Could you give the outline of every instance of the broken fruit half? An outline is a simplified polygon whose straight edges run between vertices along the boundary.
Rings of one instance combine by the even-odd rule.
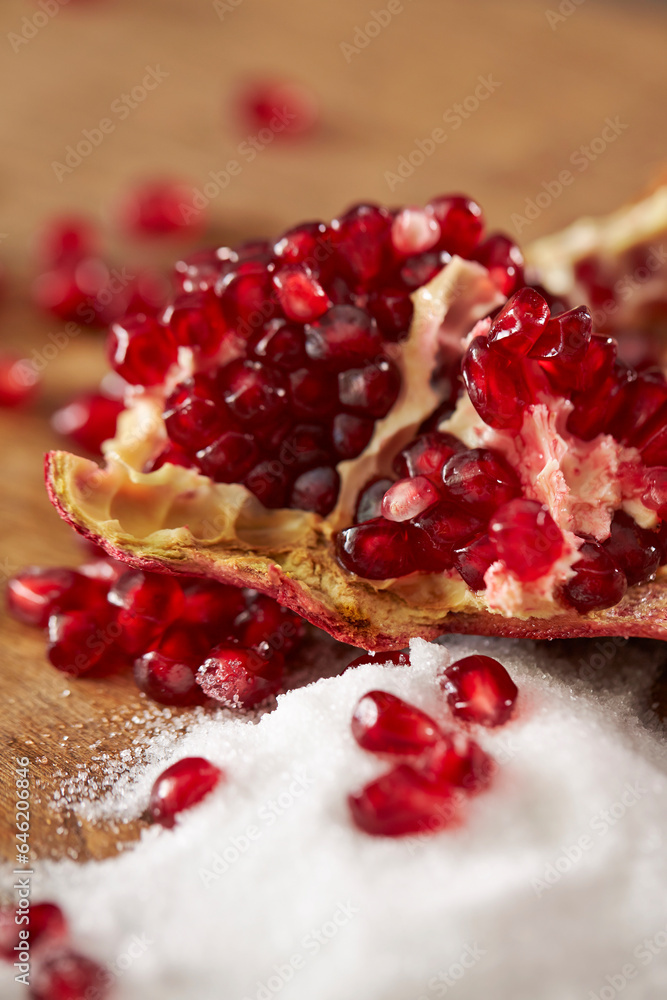
[[[615,341],[595,333],[586,307],[567,310],[547,293],[524,286],[520,252],[503,236],[484,237],[480,208],[463,196],[445,196],[423,208],[389,212],[375,205],[357,205],[330,224],[308,223],[290,230],[277,241],[201,253],[177,266],[179,290],[164,315],[113,325],[110,344],[111,363],[130,386],[116,438],[104,444],[105,467],[58,451],[47,456],[46,475],[50,496],[62,516],[112,555],[142,569],[198,575],[263,591],[339,638],[366,649],[399,649],[414,635],[431,638],[448,631],[542,637],[606,634],[664,636],[667,614],[659,568],[665,561],[662,518],[667,511],[667,383],[660,371],[638,371],[618,360]]]

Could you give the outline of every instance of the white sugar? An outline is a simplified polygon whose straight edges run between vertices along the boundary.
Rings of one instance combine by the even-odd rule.
[[[460,1000],[611,1000],[619,991],[625,1000],[667,996],[667,750],[660,724],[645,715],[648,689],[664,655],[660,645],[603,640],[570,647],[475,639],[450,639],[440,645],[414,641],[411,667],[366,665],[282,695],[276,710],[248,723],[227,713],[199,714],[189,729],[163,730],[108,765],[117,782],[108,797],[90,808],[119,822],[143,812],[152,782],[168,763],[187,755],[204,755],[224,768],[228,781],[172,831],[150,828],[137,846],[104,863],[38,862],[34,897],[56,898],[69,915],[78,946],[114,968],[118,1000],[341,1000],[429,1000],[450,995]],[[349,725],[355,700],[373,687],[395,692],[448,723],[449,717],[436,677],[450,658],[478,650],[499,657],[521,688],[517,720],[478,739],[500,763],[491,791],[472,800],[462,828],[410,841],[369,838],[351,827],[345,795],[387,767],[353,743]],[[10,1000],[26,995],[2,968],[0,990]],[[576,650],[567,662],[556,658],[565,649]]]

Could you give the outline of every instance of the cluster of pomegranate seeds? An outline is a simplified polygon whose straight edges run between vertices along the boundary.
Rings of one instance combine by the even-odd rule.
[[[165,402],[164,417],[170,445],[150,466],[157,469],[167,461],[196,468],[217,482],[242,482],[269,508],[289,507],[327,515],[335,507],[340,487],[338,463],[359,456],[370,442],[377,421],[389,414],[401,391],[401,374],[391,355],[391,346],[407,337],[414,312],[410,293],[433,277],[456,253],[471,258],[483,249],[484,222],[478,204],[458,194],[436,198],[425,207],[391,211],[371,203],[356,204],[330,223],[308,222],[289,230],[273,243],[258,242],[196,253],[176,265],[174,298],[161,316],[137,314],[112,326],[108,353],[113,368],[132,385],[151,387],[163,384],[173,370],[181,348],[190,349],[195,372],[173,387]],[[502,286],[514,280],[504,274]]]
[[[153,821],[169,828],[174,827],[177,814],[196,805],[214,789],[224,777],[224,773],[217,767],[203,757],[189,757],[176,762],[161,773],[154,783],[151,791],[148,810]]]
[[[445,731],[426,713],[388,692],[371,691],[358,701],[352,720],[352,735],[362,748],[379,755],[400,758],[391,769],[348,798],[353,820],[360,829],[373,835],[392,836],[433,832],[459,821],[463,794],[481,791],[489,782],[494,764],[480,746],[465,734]],[[489,726],[500,726],[509,719],[516,701],[517,689],[504,667],[497,660],[481,655],[472,655],[456,662],[447,669],[443,683],[453,715],[463,721]]]
[[[47,656],[54,667],[71,676],[102,676],[132,667],[137,685],[146,695],[163,705],[182,706],[202,704],[207,695],[234,707],[251,707],[273,695],[281,688],[286,657],[299,645],[306,629],[302,619],[264,595],[211,581],[132,570],[113,560],[100,558],[77,569],[29,567],[8,580],[7,601],[10,613],[21,622],[48,629]]]
[[[521,582],[530,583],[547,575],[564,553],[564,537],[545,505],[523,496],[518,475],[499,451],[489,448],[466,448],[460,440],[427,424],[395,458],[393,471],[397,479],[379,478],[368,482],[358,497],[354,525],[341,532],[337,540],[337,558],[346,569],[370,580],[400,577],[413,572],[457,571],[472,591],[484,591],[486,570],[498,560]],[[462,376],[469,398],[482,420],[497,431],[519,432],[529,405],[565,398],[573,404],[567,420],[567,432],[588,442],[599,434],[612,434],[621,444],[638,449],[646,469],[644,503],[663,519],[667,514],[667,380],[658,369],[635,370],[616,359],[616,343],[610,338],[593,335],[590,313],[583,307],[558,312],[563,303],[549,303],[537,290],[525,287],[514,294],[492,321],[487,334],[474,337],[463,359]],[[662,532],[643,529],[621,509],[614,514],[609,538],[602,543],[583,537],[573,575],[558,592],[562,603],[582,613],[618,604],[629,586],[650,580],[667,558]]]

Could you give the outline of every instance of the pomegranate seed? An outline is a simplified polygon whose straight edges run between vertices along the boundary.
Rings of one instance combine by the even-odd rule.
[[[110,615],[105,618],[83,610],[73,610],[65,613],[51,614],[48,623],[48,637],[47,656],[52,665],[61,671],[72,676],[80,676],[91,671],[117,637],[119,627],[110,620]]]
[[[247,647],[256,649],[264,642],[270,650],[285,653],[291,652],[301,640],[305,633],[304,622],[300,617],[265,595],[257,594],[251,601],[249,606],[236,621],[236,628],[241,644]]]
[[[290,264],[282,267],[275,271],[272,277],[273,284],[281,307],[288,319],[301,322],[312,322],[322,316],[333,304],[309,267],[303,264]]]
[[[504,666],[494,658],[479,654],[475,654],[460,659],[447,668],[442,682],[452,714],[463,721],[476,723],[488,727],[495,727],[504,724],[513,713],[518,693],[517,688]]]
[[[224,286],[221,291],[223,313],[229,327],[234,328],[245,336],[258,329],[266,322],[276,316],[278,310],[270,273],[265,263],[253,261],[237,264],[237,273],[231,275],[230,280],[224,279]]]
[[[454,454],[446,463],[442,471],[442,477],[447,493],[455,503],[472,506],[479,515],[489,515],[499,506],[520,495],[521,487],[518,478],[501,454],[491,449],[476,448]]]
[[[388,359],[383,359],[374,364],[341,372],[338,377],[338,397],[342,405],[362,414],[378,418],[384,417],[393,406],[397,399],[401,388],[401,377],[398,369],[394,363]]]
[[[440,225],[433,213],[417,208],[406,208],[397,213],[393,221],[391,229],[391,240],[393,247],[397,254],[404,256],[422,253],[429,250],[439,242],[441,235]]]
[[[309,358],[342,369],[371,360],[381,353],[382,341],[372,317],[364,311],[353,306],[341,305],[333,307],[319,320],[306,326],[306,351]]]
[[[250,424],[274,420],[279,414],[286,401],[286,391],[280,374],[257,362],[236,360],[220,369],[217,376],[217,386],[230,410],[238,420]]]
[[[249,348],[254,357],[272,366],[276,366],[287,371],[293,371],[307,364],[307,358],[305,350],[305,335],[302,327],[296,324],[288,323],[284,320],[276,319],[270,321],[250,339]]]
[[[454,736],[446,735],[433,745],[425,750],[416,765],[417,769],[429,780],[446,788],[461,788],[472,794],[480,791],[489,784],[493,771],[493,762],[477,743],[460,734]]]
[[[418,568],[427,572],[444,570],[452,567],[454,549],[459,547],[464,541],[478,534],[483,527],[482,522],[469,510],[443,500],[413,521],[420,530],[416,538]]]
[[[467,585],[474,591],[484,590],[486,586],[484,578],[489,566],[498,559],[497,550],[494,542],[489,538],[488,534],[485,534],[453,551],[453,564]]]
[[[521,498],[512,500],[497,509],[489,524],[489,535],[496,547],[499,559],[503,561],[508,569],[524,582],[536,580],[548,572],[563,552],[563,536],[546,507],[537,501]]]
[[[593,390],[573,394],[574,408],[568,417],[567,426],[568,431],[583,440],[591,440],[619,420],[627,417],[627,395],[636,374],[619,363],[615,363],[611,373]]]
[[[524,258],[519,248],[507,237],[502,234],[493,234],[483,243],[477,246],[473,258],[488,269],[492,281],[504,295],[509,296],[524,284]]]
[[[302,473],[295,479],[291,492],[289,506],[299,510],[311,511],[324,517],[334,509],[337,500],[340,487],[340,478],[336,469],[331,467],[318,467]]]
[[[440,499],[439,493],[435,485],[426,476],[418,476],[414,478],[404,479],[392,484],[384,495],[381,506],[381,513],[387,520],[401,522],[417,516],[426,510]]]
[[[96,257],[66,260],[57,267],[40,274],[33,283],[32,294],[35,304],[43,311],[54,315],[63,321],[72,321],[85,325],[103,325],[109,313],[115,312],[116,316],[124,311],[122,297],[117,300],[110,287],[111,276],[107,263]]]
[[[214,395],[214,387],[210,379],[203,375],[197,375],[179,384],[166,400],[163,416],[170,439],[188,451],[193,452],[211,443],[226,430],[233,429],[234,422],[229,412]]]
[[[268,656],[269,650],[261,646],[258,650],[250,649],[237,645],[222,644],[213,648],[197,673],[197,682],[207,696],[231,708],[251,708],[265,701],[280,690],[283,677],[283,660],[279,653]]]
[[[405,755],[418,755],[427,747],[436,743],[442,735],[436,722],[425,713],[388,692],[374,690],[363,696],[356,705],[353,715],[351,727],[354,738],[362,748],[377,753]]]
[[[135,315],[141,313],[156,317],[163,313],[171,297],[172,289],[170,280],[160,271],[150,268],[145,268],[139,272],[127,288],[128,297],[125,306],[125,315]]]
[[[60,568],[43,569],[36,567],[29,567],[9,579],[7,587],[7,603],[9,612],[18,620],[32,626],[45,627],[51,615],[63,608],[77,581],[78,574],[71,570]]]
[[[156,237],[190,234],[202,229],[202,218],[200,212],[192,212],[193,190],[185,184],[166,179],[149,181],[136,186],[126,199],[121,207],[121,222],[128,231],[141,236]]]
[[[401,666],[409,665],[410,661],[409,651],[401,650],[394,650],[375,653],[371,653],[367,652],[355,658],[347,664],[346,669],[352,669],[362,665],[376,663],[382,665],[389,663]]]
[[[438,248],[465,258],[469,258],[478,244],[484,230],[484,222],[480,206],[473,200],[461,195],[444,195],[433,199],[428,203],[427,210],[431,212],[441,228],[438,243]]]
[[[144,652],[156,637],[182,613],[184,602],[183,593],[176,580],[169,576],[131,570],[121,576],[117,583],[110,589],[108,599],[111,605],[119,609],[117,621],[121,631],[117,639],[118,644],[125,652],[136,655]]]
[[[415,532],[411,525],[389,521],[379,517],[346,529],[337,536],[337,558],[344,568],[366,579],[387,579],[404,576],[415,571]]]
[[[177,261],[175,265],[174,274],[176,284],[181,290],[189,293],[213,289],[218,281],[232,271],[232,265],[238,261],[238,254],[226,246],[221,248],[201,250]]]
[[[106,1000],[110,992],[110,978],[108,970],[85,956],[71,950],[59,950],[48,955],[36,968],[30,982],[30,1000],[86,1000],[93,996],[98,1000]]]
[[[274,244],[273,251],[275,256],[286,263],[295,264],[305,264],[315,272],[322,274],[328,272],[333,252],[331,231],[323,222],[311,222],[302,224],[289,230]]]
[[[403,288],[387,287],[372,292],[368,300],[368,309],[375,320],[384,338],[395,343],[402,340],[408,335],[412,322],[414,308],[408,292]]]
[[[326,463],[329,458],[328,443],[328,437],[324,428],[315,424],[297,424],[283,439],[280,445],[278,458],[282,464],[302,470]]]
[[[390,245],[392,221],[390,214],[384,209],[372,204],[361,204],[352,207],[338,219],[333,222],[337,252],[336,260],[338,269],[343,277],[356,284],[368,285],[379,276],[383,268]]]
[[[187,468],[193,468],[194,464],[193,460],[187,453],[177,446],[170,446],[163,451],[153,460],[148,462],[143,471],[148,472],[156,471],[163,467],[167,463]]]
[[[211,357],[218,353],[225,339],[230,333],[223,315],[220,300],[212,289],[206,289],[177,297],[174,303],[167,312],[166,318],[173,336],[177,344],[193,348],[195,352],[203,357]]]
[[[442,252],[429,252],[407,258],[400,270],[400,278],[403,284],[408,290],[413,291],[426,284],[434,278],[450,260],[450,255]]]
[[[103,442],[115,436],[118,417],[124,409],[124,404],[121,400],[112,398],[99,392],[94,392],[78,396],[64,407],[54,412],[51,419],[51,425],[56,432],[68,438],[79,447],[94,454],[100,454]]]
[[[636,437],[634,443],[640,450],[644,463],[649,466],[662,466],[667,465],[667,404],[656,412],[646,423],[643,429]]]
[[[367,785],[359,792],[349,796],[348,800],[353,820],[358,828],[369,834],[379,836],[398,836],[421,833],[431,833],[451,825],[456,821],[458,813],[455,801],[450,791],[430,782],[413,767],[407,764],[400,764],[389,772]]]
[[[627,588],[627,581],[622,571],[610,554],[597,542],[584,542],[579,551],[580,558],[572,565],[576,574],[563,586],[562,595],[565,604],[582,614],[592,611],[616,605],[622,598]]]
[[[655,466],[645,470],[644,474],[644,478],[646,489],[642,497],[643,503],[649,508],[658,512],[662,518],[667,512],[667,468],[663,467]]]
[[[567,365],[567,383],[563,373],[559,370],[559,384],[582,391],[589,391],[596,388],[611,374],[616,358],[616,342],[611,338],[593,335],[587,345],[582,362]]]
[[[239,100],[239,108],[247,126],[256,129],[270,129],[275,137],[300,135],[312,130],[318,119],[317,101],[311,91],[297,82],[285,80],[260,80],[247,85]]]
[[[357,457],[367,446],[373,434],[374,428],[374,423],[372,419],[341,413],[334,418],[332,429],[332,440],[337,459],[349,459]]]
[[[289,377],[290,387],[290,409],[299,417],[311,418],[315,417],[320,418],[333,412],[336,395],[336,384],[335,377],[326,372],[311,372],[307,369],[300,369],[291,373]]]
[[[637,442],[642,443],[643,433],[647,426],[649,420],[663,408],[667,411],[667,381],[661,370],[648,370],[638,374],[627,385],[622,406],[614,419],[609,425],[609,430],[618,441],[632,445]]]
[[[155,318],[139,314],[112,325],[109,340],[109,358],[112,368],[129,383],[135,385],[153,386],[162,383],[168,371],[177,359],[177,347],[169,330],[159,324]]]
[[[31,361],[11,355],[0,354],[0,407],[11,408],[22,406],[31,400],[36,394],[40,380],[40,376]]]
[[[196,680],[196,672],[199,660],[185,659],[182,655],[175,657],[167,655],[158,649],[153,649],[134,660],[133,674],[135,682],[140,690],[153,700],[161,704],[172,706],[191,706],[203,703],[204,695]]]
[[[530,352],[530,357],[539,359],[543,362],[542,366],[551,376],[556,389],[562,385],[569,386],[572,382],[572,367],[582,363],[587,353],[592,334],[592,321],[589,311],[583,306],[551,317]]]
[[[383,497],[392,484],[392,480],[384,478],[378,478],[368,482],[358,496],[354,516],[354,523],[359,524],[380,516]]]
[[[28,913],[28,922],[17,925],[15,921],[16,911],[14,907],[7,907],[0,909],[0,958],[13,963],[18,960],[17,952],[21,944],[32,951],[39,947],[52,944],[56,940],[65,936],[67,932],[67,923],[60,907],[50,902],[31,903]],[[27,941],[19,936],[20,929],[28,932]]]
[[[41,266],[47,268],[56,267],[67,262],[96,256],[100,249],[99,235],[96,226],[89,220],[84,217],[65,217],[51,220],[39,235],[37,250],[37,257]]]
[[[171,829],[174,825],[178,814],[195,806],[211,793],[225,777],[222,770],[204,758],[200,757],[188,757],[180,760],[163,771],[156,780],[151,790],[148,808],[153,821]]]
[[[231,623],[245,607],[243,593],[239,588],[208,580],[197,580],[185,581],[182,588],[184,601],[183,608],[178,620],[195,625],[211,622],[217,625]]]
[[[488,339],[489,345],[493,344],[496,349],[509,356],[523,356],[529,353],[543,334],[549,317],[549,308],[545,300],[531,288],[525,287],[518,291],[508,301],[494,320],[489,330]]]
[[[641,528],[628,514],[620,510],[614,514],[611,526],[611,534],[602,546],[624,573],[629,586],[644,582],[653,578],[660,564],[662,553],[655,533]]]
[[[470,400],[482,420],[494,429],[519,430],[523,422],[524,411],[532,402],[528,388],[518,359],[510,359],[493,350],[486,337],[480,335],[472,341],[463,359],[462,374]]]
[[[464,450],[465,446],[459,439],[450,434],[432,431],[418,437],[404,448],[394,459],[393,468],[397,475],[401,477],[414,476],[426,476],[433,479],[436,484],[440,485],[442,478],[442,470],[446,462],[455,454]]]
[[[259,453],[253,435],[233,431],[228,431],[215,441],[197,453],[197,459],[203,473],[216,481],[229,483],[242,481],[256,463]]]

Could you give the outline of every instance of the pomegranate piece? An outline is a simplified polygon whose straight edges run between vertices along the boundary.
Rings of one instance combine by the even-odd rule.
[[[372,317],[362,309],[347,305],[337,305],[329,309],[321,319],[307,325],[305,329],[305,346],[307,355],[311,360],[324,363],[328,366],[343,369],[371,360],[382,352],[382,340]]]
[[[535,580],[547,573],[563,552],[563,536],[546,507],[537,501],[522,498],[511,500],[497,509],[489,524],[489,535],[496,548],[498,558],[521,580],[526,582]]]
[[[378,478],[370,481],[364,486],[358,497],[354,515],[354,523],[358,524],[380,517],[383,497],[392,484],[392,480],[384,478]]]
[[[366,522],[346,529],[338,534],[336,554],[339,561],[344,568],[365,578],[378,580],[404,576],[416,570],[415,557],[416,531],[410,524],[388,521],[380,516]]]
[[[197,682],[207,696],[231,708],[252,708],[278,693],[282,686],[283,672],[283,660],[281,654],[269,650],[268,646],[261,645],[257,650],[231,644],[220,644],[212,649],[209,656],[200,667],[197,676]]]
[[[17,619],[26,624],[45,628],[51,615],[66,606],[67,600],[76,584],[78,575],[75,571],[62,568],[47,568],[29,567],[9,579],[7,587],[7,603],[9,612]]]
[[[54,412],[51,419],[51,425],[56,432],[68,438],[79,447],[93,454],[100,454],[102,443],[114,437],[119,415],[124,409],[124,403],[119,399],[110,397],[100,392],[81,394],[64,407]]]
[[[439,226],[440,234],[437,244],[437,248],[465,258],[470,257],[480,241],[484,228],[484,221],[481,208],[474,200],[462,195],[445,195],[431,199],[426,209],[431,212]]]
[[[317,102],[312,92],[300,83],[287,80],[258,80],[248,84],[238,98],[239,110],[246,125],[253,129],[270,129],[272,133],[270,141],[275,137],[286,136],[295,136],[307,133],[313,129],[318,119],[318,109]]]
[[[193,190],[185,184],[168,179],[146,181],[136,186],[125,199],[120,212],[121,222],[128,231],[136,235],[152,237],[161,237],[197,233],[202,227],[202,218],[200,212],[192,212]]]
[[[620,510],[615,513],[612,521],[610,537],[603,543],[603,547],[623,572],[629,586],[645,582],[653,578],[662,560],[662,552],[656,533],[641,528],[628,514]]]
[[[430,781],[410,764],[399,764],[394,769],[368,784],[359,792],[349,796],[348,803],[354,823],[361,830],[374,836],[397,836],[432,833],[452,825],[457,821],[459,809],[451,790]]]
[[[444,570],[452,568],[454,552],[464,541],[478,534],[483,527],[482,523],[473,511],[446,501],[442,501],[414,520],[414,524],[419,531],[415,537],[417,549],[416,559],[418,568],[425,572]]]
[[[49,954],[36,967],[30,981],[30,992],[31,1000],[85,1000],[93,996],[98,1000],[105,1000],[110,994],[110,978],[108,970],[92,960],[72,950],[61,949]]]
[[[456,453],[447,462],[442,471],[442,478],[447,495],[455,502],[464,505],[470,505],[479,516],[490,515],[496,508],[520,495],[521,488],[517,475],[505,460],[501,454],[491,449],[478,448]]]
[[[160,325],[154,317],[139,314],[112,324],[109,341],[109,360],[112,368],[131,385],[153,386],[162,383],[171,366],[177,361],[177,346],[169,329]]]
[[[174,827],[178,814],[197,805],[215,789],[225,778],[224,772],[218,767],[202,757],[188,757],[180,760],[163,771],[153,784],[148,807],[153,822],[168,828]]]
[[[477,793],[488,786],[494,769],[493,762],[477,743],[458,733],[444,735],[435,743],[423,751],[416,766],[426,779],[446,788],[460,788],[471,794]]]
[[[446,462],[455,454],[465,449],[463,443],[451,434],[432,431],[421,435],[405,447],[394,459],[393,468],[397,475],[401,477],[429,476],[439,486],[442,481],[442,470]]]
[[[504,724],[513,713],[518,693],[517,688],[506,669],[496,659],[480,654],[475,654],[458,660],[446,669],[442,682],[450,708],[454,716],[466,722],[471,722],[487,727],[494,727]]]
[[[413,478],[404,479],[392,484],[384,495],[381,505],[381,515],[388,520],[400,522],[408,520],[421,514],[441,498],[435,485],[426,476],[418,476]]]
[[[580,558],[572,565],[576,574],[562,587],[562,597],[565,603],[581,614],[616,605],[622,598],[627,588],[627,583],[625,575],[611,555],[597,542],[584,542],[579,551]]]
[[[390,693],[376,690],[368,693],[361,698],[354,709],[351,726],[353,735],[357,743],[364,749],[377,753],[409,756],[421,754],[424,749],[438,742],[442,735],[437,723],[425,713]]]
[[[35,395],[38,389],[40,380],[38,373],[30,360],[2,353],[0,357],[0,407],[11,408],[22,406],[29,402]]]
[[[28,913],[28,922],[19,925],[15,922],[16,908],[8,906],[0,909],[0,958],[12,963],[18,960],[17,951],[20,945],[24,945],[32,951],[45,945],[50,945],[55,941],[65,936],[67,932],[67,924],[63,913],[59,906],[50,902],[31,903]],[[20,929],[28,932],[27,941],[19,935]]]
[[[332,307],[331,301],[310,268],[303,263],[285,265],[274,272],[272,279],[278,300],[285,315],[289,319],[302,322],[311,322],[316,320]]]
[[[497,549],[494,541],[489,538],[488,534],[484,534],[454,550],[453,555],[453,564],[466,584],[474,591],[483,591],[486,585],[484,578],[488,569],[498,558]]]
[[[109,604],[118,609],[117,622],[120,633],[117,638],[117,643],[125,653],[136,655],[144,652],[155,638],[172,622],[176,620],[182,612],[184,604],[183,592],[174,578],[170,576],[131,570],[121,576],[108,592]]]
[[[332,467],[318,467],[302,473],[296,478],[293,484],[289,500],[289,506],[300,510],[311,511],[324,517],[334,509],[340,488],[340,478],[336,469]]]
[[[514,294],[508,301],[493,321],[488,334],[488,343],[495,346],[498,351],[511,357],[526,355],[533,349],[544,332],[550,313],[547,303],[533,288],[525,287]]]

